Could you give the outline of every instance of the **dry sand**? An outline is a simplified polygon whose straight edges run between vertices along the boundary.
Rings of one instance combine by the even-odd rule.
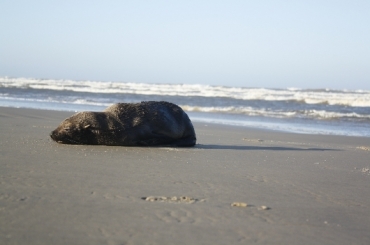
[[[48,135],[61,121],[73,113],[25,109],[0,108],[0,244],[217,244],[370,244],[370,138],[305,135],[266,131],[247,128],[195,123],[198,142],[195,148],[156,148],[61,145],[51,141]]]

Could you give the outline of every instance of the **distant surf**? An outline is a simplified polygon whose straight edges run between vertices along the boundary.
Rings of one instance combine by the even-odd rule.
[[[235,87],[186,84],[157,84],[93,81],[55,80],[49,79],[18,78],[0,77],[0,106],[74,111],[89,110],[100,110],[114,103],[123,102],[129,103],[151,100],[166,100],[180,105],[194,121],[210,122],[264,128],[303,133],[363,136],[370,137],[370,91],[362,90],[301,89],[297,88],[278,89]]]

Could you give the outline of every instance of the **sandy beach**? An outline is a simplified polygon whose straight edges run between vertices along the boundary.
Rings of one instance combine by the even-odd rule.
[[[194,122],[198,140],[194,148],[90,146],[57,144],[50,139],[49,134],[61,121],[74,113],[65,112],[9,108],[0,108],[0,244],[212,244],[370,244],[370,138],[297,134]]]

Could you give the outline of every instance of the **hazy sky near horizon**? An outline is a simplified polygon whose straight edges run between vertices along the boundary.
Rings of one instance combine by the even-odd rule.
[[[103,1],[47,1],[5,0],[0,2],[1,13],[0,18],[0,76],[61,79],[116,81],[152,83],[182,83],[253,87],[280,88],[292,87],[303,88],[370,89],[370,1],[349,0],[293,1],[288,0],[254,1],[241,0],[217,1],[200,0],[174,1],[118,1],[107,0]]]

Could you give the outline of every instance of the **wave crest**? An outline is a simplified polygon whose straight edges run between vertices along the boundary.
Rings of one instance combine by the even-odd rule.
[[[280,118],[306,118],[324,120],[349,119],[355,119],[370,120],[370,115],[363,115],[358,113],[350,112],[346,113],[338,112],[334,112],[322,110],[310,110],[288,111],[283,111],[264,109],[266,108],[258,109],[250,107],[232,107],[234,106],[226,107],[205,107],[182,105],[181,107],[186,111],[192,112],[223,113],[238,114],[242,114],[250,116],[258,116]]]
[[[293,101],[298,103],[313,104],[321,104],[336,105],[356,107],[370,107],[370,91],[358,91],[336,90],[322,89],[316,90],[291,88],[285,89],[249,88],[237,87],[231,87],[191,84],[155,84],[137,83],[115,82],[91,81],[58,80],[46,79],[12,78],[0,77],[0,87],[31,89],[42,89],[59,91],[64,90],[76,92],[124,94],[152,95],[183,96],[216,97],[221,97],[242,100],[282,101]]]

